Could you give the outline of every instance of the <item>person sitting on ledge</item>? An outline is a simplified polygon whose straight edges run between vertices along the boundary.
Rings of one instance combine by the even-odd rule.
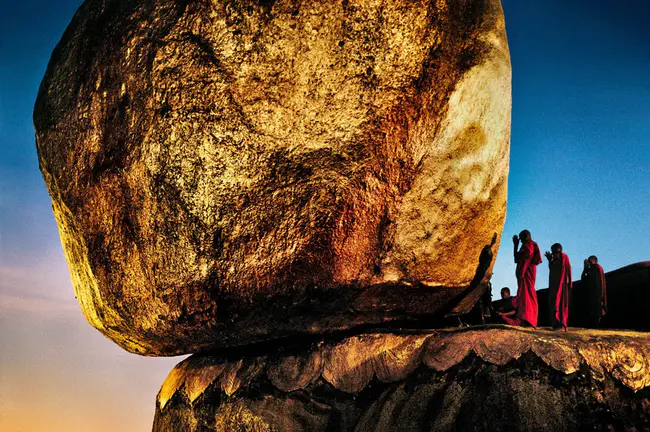
[[[517,326],[521,324],[520,319],[516,317],[516,298],[511,296],[510,290],[507,286],[501,289],[501,293],[502,303],[497,312],[498,317],[497,318],[498,322],[504,323],[510,325]]]

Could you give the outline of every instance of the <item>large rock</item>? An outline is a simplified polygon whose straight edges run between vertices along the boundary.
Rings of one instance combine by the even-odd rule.
[[[224,1],[87,0],[81,7],[54,52],[37,98],[34,116],[40,165],[50,193],[75,290],[88,321],[128,351],[152,355],[181,354],[203,348],[237,345],[299,333],[316,333],[438,311],[470,282],[481,249],[502,226],[505,214],[510,125],[510,64],[502,11],[499,0]]]
[[[494,326],[485,329],[404,334],[365,334],[334,341],[315,343],[310,347],[266,350],[229,358],[205,354],[192,356],[178,365],[169,375],[158,395],[154,432],[175,430],[192,432],[225,431],[405,431],[559,431],[595,430],[599,431],[650,430],[650,336],[641,333],[574,330],[565,333]]]

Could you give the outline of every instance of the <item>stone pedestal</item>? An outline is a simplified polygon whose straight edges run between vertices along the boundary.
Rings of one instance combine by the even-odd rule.
[[[226,356],[197,354],[177,365],[164,383],[158,397],[153,431],[420,431],[503,431],[650,430],[650,337],[643,333],[599,331],[578,329],[563,333],[498,326],[462,330],[374,333],[329,340],[310,341],[298,346],[262,346]]]

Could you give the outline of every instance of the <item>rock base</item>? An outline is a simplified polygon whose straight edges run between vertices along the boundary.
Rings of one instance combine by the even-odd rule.
[[[153,431],[421,431],[499,431],[650,430],[650,337],[642,333],[571,330],[567,333],[490,326],[476,329],[407,334],[381,333],[360,335],[337,340],[313,342],[307,346],[276,349],[271,354],[262,352],[241,353],[232,358],[208,355],[194,355],[178,365],[169,375],[158,396]]]

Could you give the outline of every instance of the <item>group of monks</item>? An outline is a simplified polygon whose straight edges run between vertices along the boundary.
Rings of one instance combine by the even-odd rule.
[[[511,325],[529,326],[537,327],[538,317],[538,302],[535,287],[537,266],[543,262],[539,247],[533,240],[528,230],[524,230],[518,235],[513,236],[514,252],[514,258],[516,265],[516,275],[518,290],[516,298],[511,296],[509,288],[502,288],[501,293],[503,304],[497,313],[500,320]],[[572,287],[572,275],[571,266],[568,256],[563,252],[561,244],[556,243],[551,246],[551,252],[545,252],[549,267],[549,301],[550,319],[554,330],[567,329],[569,311],[570,291]],[[598,263],[597,257],[593,255],[584,260],[584,269],[582,275],[582,280],[586,290],[589,327],[598,327],[602,317],[607,311],[606,286],[604,273],[602,267]]]

